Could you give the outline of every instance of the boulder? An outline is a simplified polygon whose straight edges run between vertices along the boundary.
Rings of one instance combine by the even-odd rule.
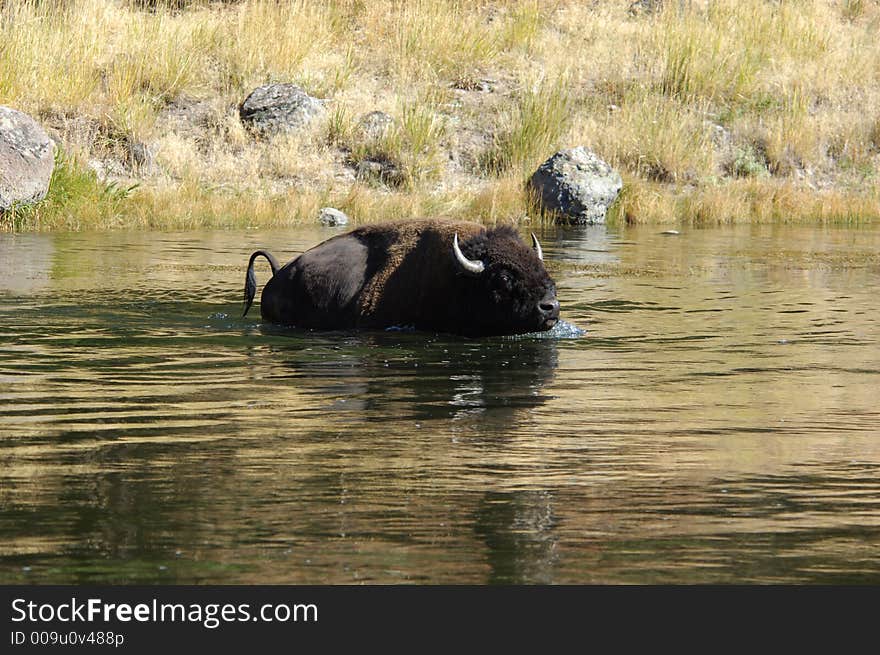
[[[622,179],[618,172],[587,148],[580,146],[558,152],[544,162],[530,178],[529,185],[533,190],[542,210],[555,214],[561,222],[576,224],[589,224],[604,223],[607,211],[616,199],[622,187]]]
[[[157,132],[164,134],[172,132],[191,138],[199,138],[206,131],[217,125],[225,116],[229,108],[218,101],[202,100],[183,95],[173,100],[158,113],[156,121]]]
[[[661,11],[663,7],[663,0],[636,0],[630,4],[628,12],[632,16],[652,15]]]
[[[267,85],[256,88],[244,101],[239,108],[239,115],[242,122],[260,135],[269,135],[299,130],[326,111],[322,101],[309,95],[298,86],[288,83]]]
[[[0,105],[0,212],[8,210],[15,204],[28,204],[41,200],[47,194],[54,165],[54,143],[41,126],[29,116],[19,111]]]
[[[152,170],[155,160],[153,147],[145,143],[138,141],[132,141],[127,144],[127,149],[128,161],[131,168],[142,173],[146,173]]]
[[[349,218],[345,213],[337,209],[330,207],[325,207],[320,210],[319,219],[320,224],[324,226],[344,226],[348,224]]]
[[[380,111],[372,111],[360,117],[358,123],[358,127],[361,133],[367,138],[371,140],[378,140],[393,126],[394,120],[392,116]]]
[[[406,175],[401,166],[383,154],[377,154],[363,158],[355,164],[356,179],[363,182],[384,184],[393,187],[402,186],[406,181]]]

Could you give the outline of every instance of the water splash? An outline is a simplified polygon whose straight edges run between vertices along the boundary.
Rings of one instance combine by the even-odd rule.
[[[520,339],[574,339],[579,338],[587,334],[587,331],[575,325],[563,320],[560,320],[555,326],[549,330],[509,336],[504,338],[515,340]]]
[[[415,325],[394,325],[383,329],[388,332],[415,332],[416,330]]]

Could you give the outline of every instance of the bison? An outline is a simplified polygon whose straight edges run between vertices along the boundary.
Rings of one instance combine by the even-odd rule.
[[[559,308],[554,283],[545,268],[540,243],[532,233],[533,247],[526,246],[514,228],[506,226],[489,229],[471,222],[424,219],[363,226],[327,240],[281,267],[271,254],[260,249],[251,255],[248,265],[244,292],[246,316],[257,290],[254,261],[261,255],[269,261],[274,276],[264,286],[261,298],[261,315],[266,321],[310,329],[382,329],[398,327],[471,336],[506,335],[548,330],[558,322]]]

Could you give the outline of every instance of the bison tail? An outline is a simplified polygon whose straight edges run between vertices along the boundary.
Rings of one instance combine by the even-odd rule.
[[[244,290],[244,309],[242,317],[246,316],[251,306],[256,293],[257,286],[256,277],[254,271],[254,265],[255,259],[259,256],[265,257],[271,266],[273,277],[279,268],[277,260],[269,253],[262,250],[258,250],[251,255],[246,274],[246,278]]]

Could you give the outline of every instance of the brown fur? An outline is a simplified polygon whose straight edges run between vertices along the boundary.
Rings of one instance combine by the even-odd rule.
[[[485,231],[485,226],[470,222],[435,219],[419,219],[404,222],[369,225],[358,229],[358,233],[370,238],[379,238],[387,242],[387,261],[365,285],[360,298],[360,312],[362,317],[370,317],[381,322],[385,303],[390,301],[397,302],[399,298],[427,297],[432,288],[431,280],[443,280],[444,285],[456,273],[451,254],[454,234],[458,234],[460,242]],[[443,244],[442,248],[422,249],[417,260],[408,260],[409,270],[407,275],[398,274],[407,256],[415,252],[420,241],[427,237],[436,238]],[[425,252],[432,254],[429,259]]]

